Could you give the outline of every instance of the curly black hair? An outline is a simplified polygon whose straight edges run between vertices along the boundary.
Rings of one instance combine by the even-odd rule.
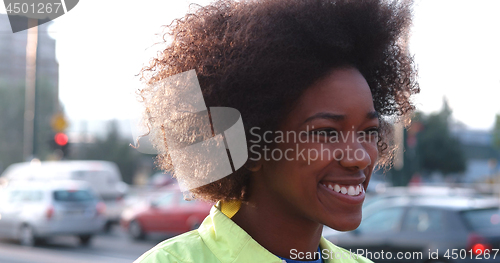
[[[371,89],[375,109],[379,114],[381,129],[378,145],[380,157],[379,164],[390,163],[392,152],[390,130],[387,117],[406,118],[414,109],[410,97],[419,92],[416,68],[407,48],[408,33],[411,20],[411,1],[357,0],[282,0],[230,1],[220,0],[193,12],[167,26],[164,37],[167,47],[142,70],[143,78],[147,84],[153,84],[172,75],[195,69],[207,107],[217,106],[232,107],[240,111],[247,135],[251,127],[261,127],[260,131],[275,131],[301,95],[311,84],[324,76],[333,69],[351,67],[358,69],[365,78]],[[251,165],[250,159],[246,165],[230,175],[213,183],[191,190],[195,197],[211,201],[224,200],[243,200],[248,188],[250,171],[244,167]],[[155,90],[150,85],[139,92],[145,100],[149,119],[161,118],[163,111],[159,102],[155,100]],[[168,151],[158,155],[157,162],[162,169],[172,169]],[[249,148],[254,144],[246,140]]]

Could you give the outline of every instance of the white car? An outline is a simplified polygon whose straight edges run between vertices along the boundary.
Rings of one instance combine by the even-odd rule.
[[[105,230],[109,230],[109,227],[114,223],[118,223],[124,206],[123,199],[128,190],[128,185],[122,181],[120,172],[116,164],[108,161],[39,161],[37,162],[28,162],[13,164],[8,167],[2,174],[0,178],[0,186],[2,182],[31,181],[62,180],[79,180],[88,182],[93,189],[100,197],[106,205],[106,226]]]
[[[22,245],[32,246],[51,237],[61,235],[74,235],[78,237],[82,245],[88,245],[93,235],[101,231],[106,221],[105,214],[105,205],[87,182],[81,181],[58,180],[45,182],[32,182],[26,181],[10,183],[5,187],[0,189],[0,237],[18,239]]]

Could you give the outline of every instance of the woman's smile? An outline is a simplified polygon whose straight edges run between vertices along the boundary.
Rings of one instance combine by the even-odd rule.
[[[359,204],[363,202],[365,197],[365,192],[364,188],[361,184],[355,185],[344,185],[340,186],[339,184],[334,184],[336,186],[332,186],[333,184],[328,184],[319,183],[319,191],[327,192],[327,198],[331,197],[332,198],[336,198],[346,203],[354,205]]]

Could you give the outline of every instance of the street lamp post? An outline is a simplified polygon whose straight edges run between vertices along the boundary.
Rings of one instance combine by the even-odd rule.
[[[36,87],[36,64],[38,40],[38,19],[29,18],[28,21],[29,28],[27,34],[26,57],[26,69],[25,92],[24,128],[23,153],[24,160],[27,160],[31,158],[33,154],[34,131]]]

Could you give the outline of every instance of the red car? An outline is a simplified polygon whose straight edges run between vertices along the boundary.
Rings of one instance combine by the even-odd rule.
[[[197,229],[201,223],[208,215],[212,204],[196,200],[188,201],[184,200],[183,193],[177,188],[173,188],[167,192],[147,204],[139,205],[126,209],[122,214],[121,221],[121,225],[130,235],[134,239],[144,239],[147,234],[164,234],[173,235],[183,233],[192,230]]]

